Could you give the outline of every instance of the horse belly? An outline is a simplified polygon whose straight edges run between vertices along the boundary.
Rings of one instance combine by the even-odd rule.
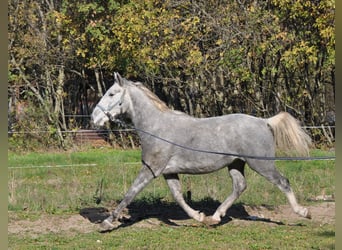
[[[189,157],[187,160],[182,157],[176,157],[170,160],[167,165],[162,174],[177,174],[175,173],[184,174],[204,174],[213,172],[218,170],[228,165],[234,160],[230,157],[203,157],[203,156],[198,159]]]

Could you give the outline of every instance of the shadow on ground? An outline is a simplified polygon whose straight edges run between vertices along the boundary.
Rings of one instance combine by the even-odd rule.
[[[131,203],[123,213],[123,218],[119,220],[122,224],[119,227],[126,227],[147,219],[155,218],[168,225],[174,226],[178,226],[177,221],[189,220],[189,217],[179,205],[174,202],[167,202],[160,200],[146,201],[148,200],[138,200]],[[278,224],[279,225],[284,225],[284,223],[254,216],[250,216],[246,210],[244,205],[238,202],[228,209],[227,214],[217,226],[219,226],[227,223],[233,219],[261,221]],[[80,210],[80,215],[87,219],[93,223],[100,223],[109,216],[109,210],[104,207],[87,207]],[[199,201],[192,201],[187,203],[194,209],[203,212],[207,215],[212,215],[221,203],[218,201],[210,198],[206,198]],[[115,204],[119,204],[116,201]]]

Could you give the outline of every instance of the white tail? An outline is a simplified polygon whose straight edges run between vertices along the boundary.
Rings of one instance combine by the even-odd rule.
[[[297,120],[288,113],[286,112],[282,112],[272,117],[267,119],[268,125],[272,128],[277,148],[279,148],[281,151],[294,153],[297,155],[305,156],[309,155],[309,147],[311,143],[311,138],[301,127],[298,120]]]

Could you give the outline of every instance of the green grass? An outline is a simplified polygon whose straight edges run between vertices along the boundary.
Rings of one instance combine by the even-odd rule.
[[[79,210],[83,206],[88,205],[92,205],[94,196],[102,180],[103,182],[105,198],[112,199],[119,199],[127,190],[128,186],[138,171],[139,165],[135,163],[140,161],[140,151],[117,151],[105,149],[106,150],[95,150],[84,152],[56,153],[32,153],[21,155],[9,153],[8,157],[9,167],[9,210],[19,210],[42,211],[50,213],[71,211],[72,212]],[[84,166],[79,164],[90,164]]]
[[[16,213],[20,217],[26,217],[33,220],[41,213],[50,214],[76,214],[85,207],[107,206],[113,201],[120,201],[140,169],[140,151],[136,150],[123,151],[108,149],[95,149],[82,152],[36,153],[18,154],[8,152],[8,162],[9,166],[8,175],[9,201],[8,210]],[[153,229],[134,227],[125,227],[108,234],[101,234],[97,232],[81,234],[61,234],[49,233],[32,237],[20,235],[9,234],[9,244],[13,249],[275,249],[311,249],[333,249],[335,232],[334,225],[328,224],[321,225],[316,222],[304,220],[299,226],[270,226],[263,223],[258,223],[253,227],[246,227],[228,223],[216,228],[182,226],[174,227],[162,224],[157,230]],[[315,197],[323,192],[329,195],[335,194],[335,161],[301,161],[295,162],[281,161],[276,163],[277,167],[290,181],[300,203],[305,204],[310,204],[309,198]],[[186,175],[181,176],[184,192],[191,190],[193,202],[209,199],[222,202],[231,192],[231,181],[226,168],[211,174],[194,176]],[[248,186],[246,190],[237,202],[248,205],[258,205],[265,204],[271,206],[287,204],[285,196],[275,187],[259,175],[247,167],[245,172]],[[163,178],[157,178],[144,189],[135,200],[153,203],[160,200],[166,203],[172,203],[173,199]],[[94,195],[99,195],[97,190],[102,180],[103,192],[102,203],[98,205],[94,202]],[[326,155],[328,152],[316,151],[312,155]],[[95,166],[76,164],[97,164]]]
[[[25,250],[32,249],[173,249],[177,250],[182,249],[201,249],[205,250],[210,249],[292,249],[334,249],[334,243],[333,239],[335,235],[333,226],[328,226],[322,227],[309,224],[305,224],[301,226],[280,226],[274,227],[261,223],[257,225],[246,228],[229,223],[217,228],[195,227],[177,227],[161,226],[157,229],[152,229],[128,227],[106,234],[92,233],[67,235],[46,234],[36,237],[18,237],[14,235],[9,236],[9,245],[14,247],[11,249],[21,249]]]

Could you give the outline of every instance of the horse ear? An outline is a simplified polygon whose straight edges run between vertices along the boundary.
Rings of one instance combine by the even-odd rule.
[[[114,72],[114,74],[115,82],[117,82],[122,88],[123,84],[123,79],[119,73],[118,72]]]

